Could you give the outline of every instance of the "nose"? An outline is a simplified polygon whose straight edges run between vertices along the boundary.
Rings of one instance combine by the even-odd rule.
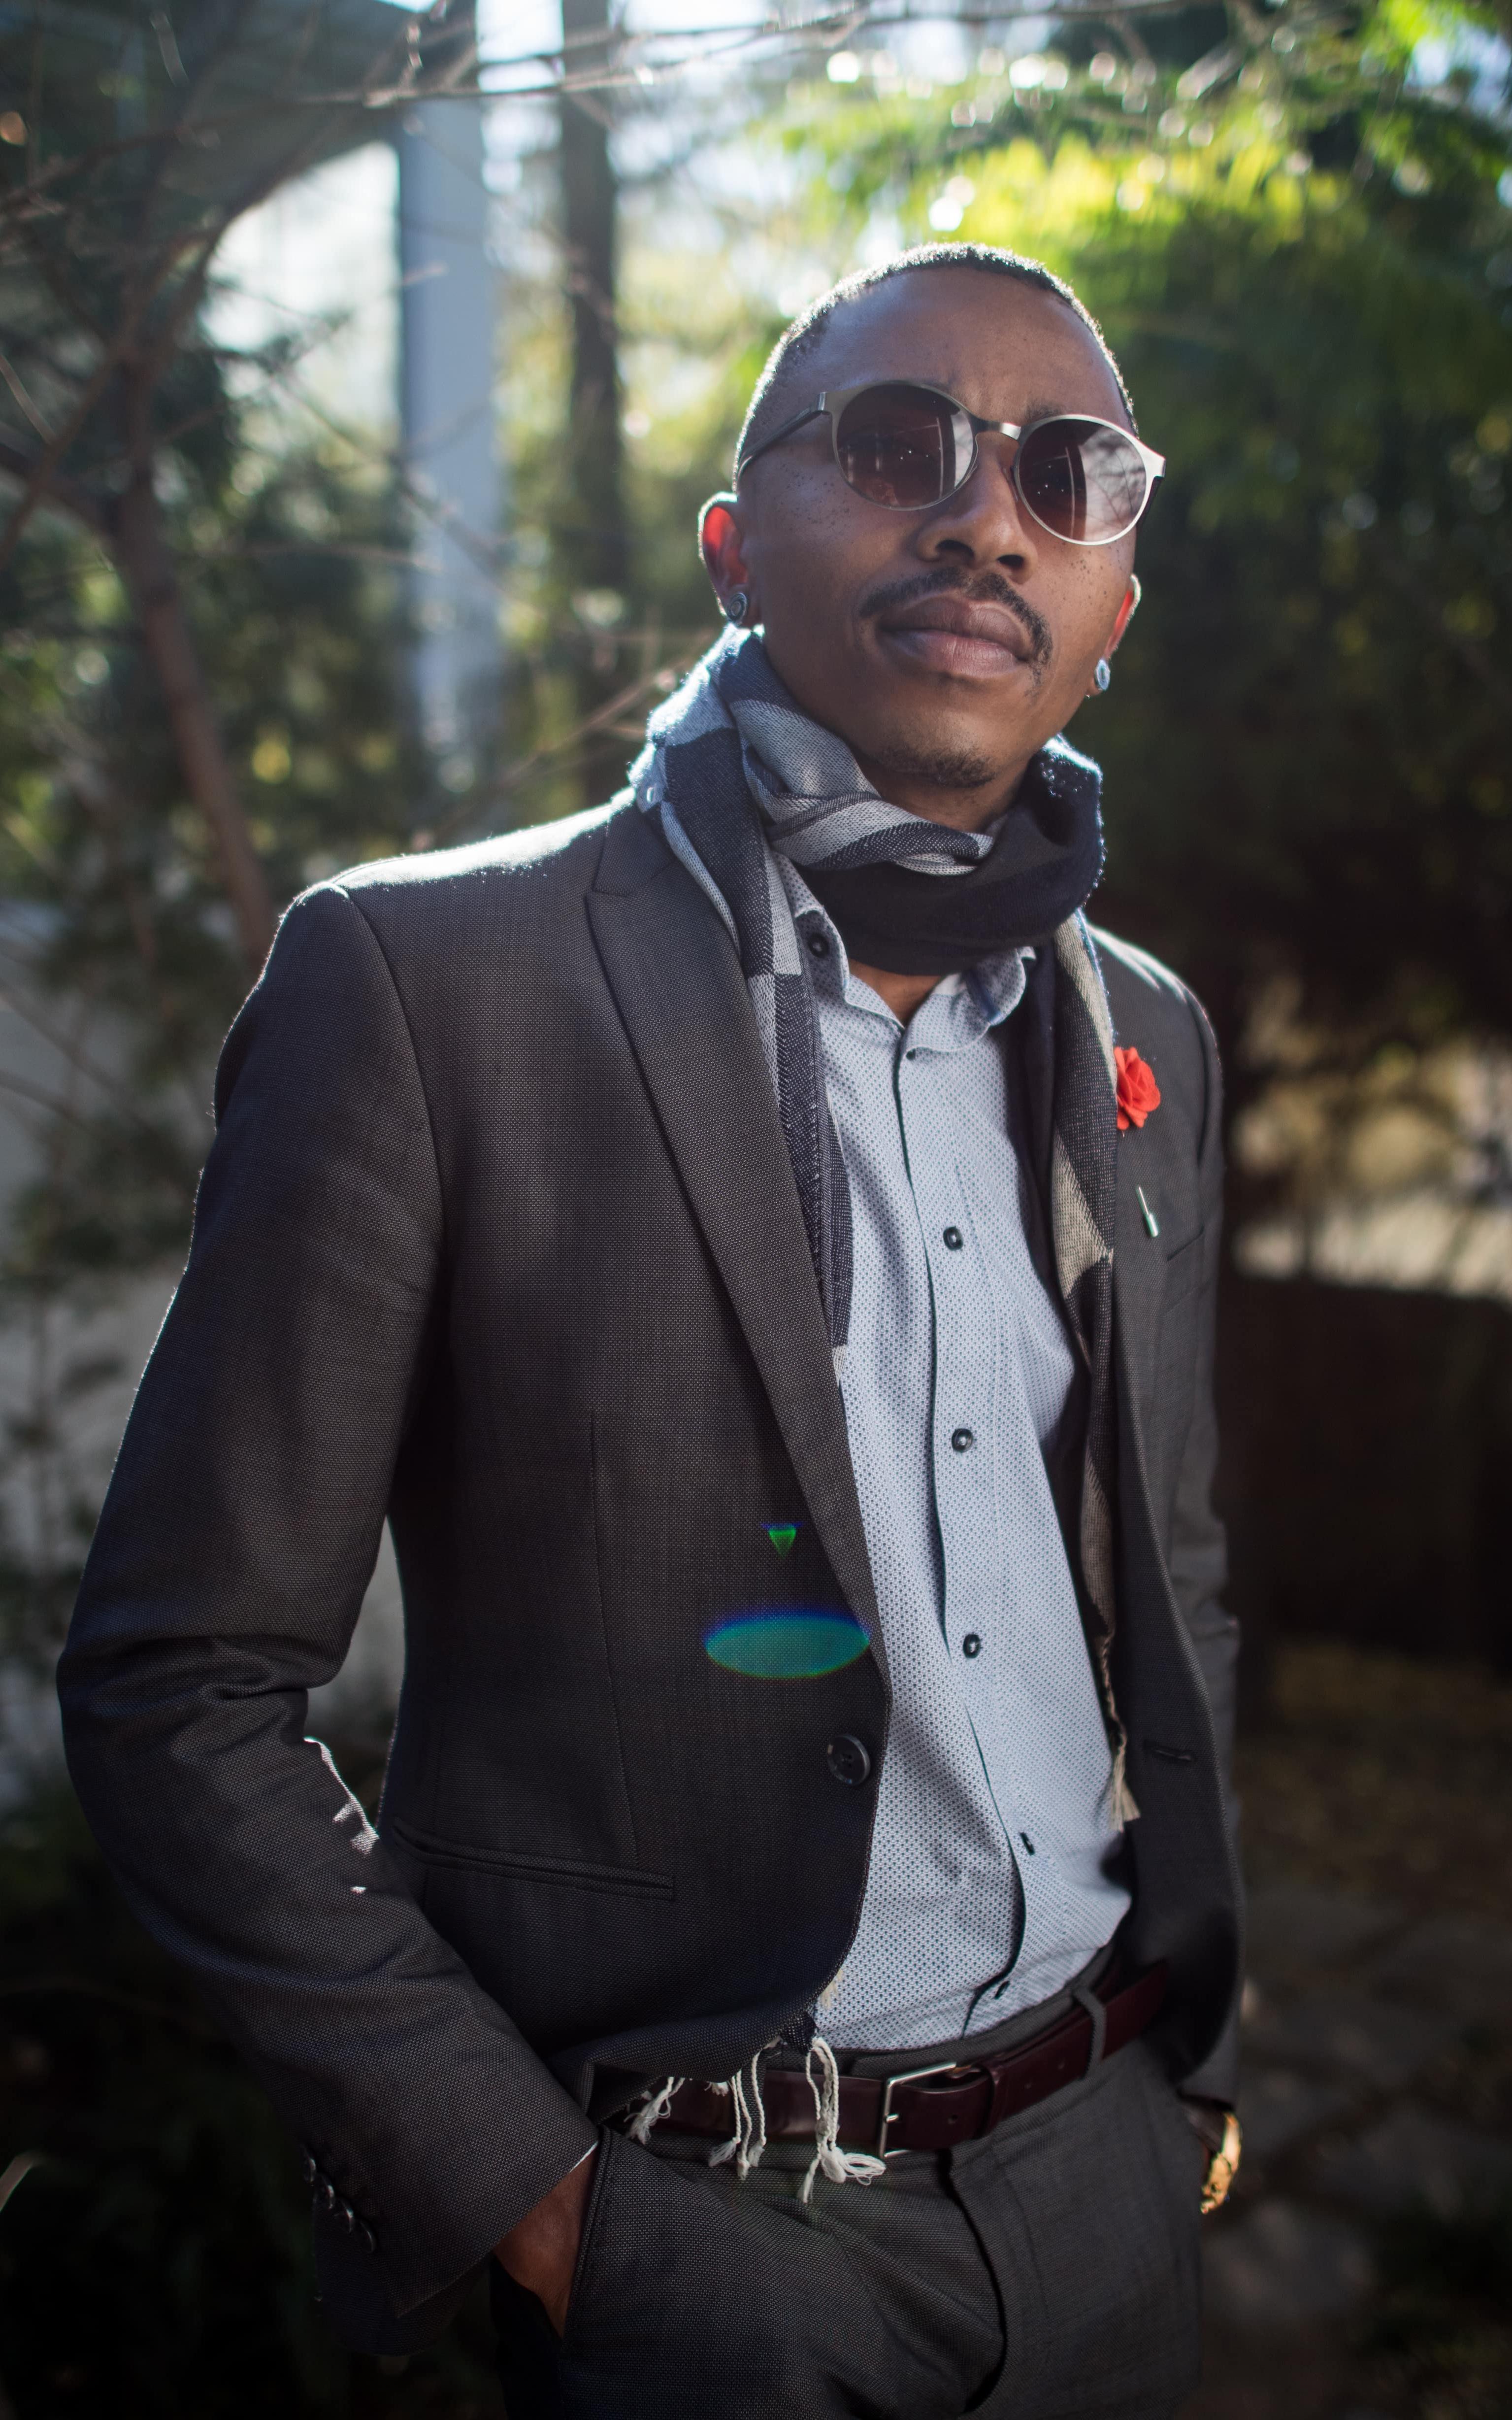
[[[1041,540],[1021,504],[1011,475],[1017,441],[992,430],[978,439],[978,458],[965,484],[935,509],[920,530],[919,546],[927,560],[954,562],[964,567],[980,568],[998,565],[1021,582],[1031,574],[1037,563]]]

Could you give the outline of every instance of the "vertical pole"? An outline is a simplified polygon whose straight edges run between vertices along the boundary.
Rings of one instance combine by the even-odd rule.
[[[494,432],[494,278],[486,255],[487,216],[481,101],[463,98],[423,101],[408,115],[398,136],[402,443],[409,478],[424,502],[415,511],[415,553],[411,600],[416,628],[413,675],[417,720],[441,790],[458,794],[472,785],[494,734],[502,665],[498,566],[501,496]],[[449,48],[474,39],[471,4],[452,8],[439,33]]]

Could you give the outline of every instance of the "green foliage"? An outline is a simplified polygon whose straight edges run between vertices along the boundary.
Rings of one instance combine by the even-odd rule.
[[[1110,781],[1110,901],[1203,980],[1231,1032],[1241,990],[1262,967],[1281,961],[1304,976],[1307,1008],[1346,1023],[1380,1009],[1420,1039],[1448,1024],[1512,1025],[1512,992],[1498,935],[1512,897],[1512,794],[1505,785],[1512,691],[1485,644],[1512,615],[1512,574],[1499,454],[1512,402],[1512,338],[1471,282],[1354,201],[1329,192],[1275,195],[1283,171],[1246,206],[1224,189],[1151,199],[1136,239],[1117,209],[1077,234],[1063,254],[1117,344],[1143,414],[1172,463],[1141,552],[1149,603],[1134,631],[1105,722],[1084,714],[1077,734],[1103,756]]]

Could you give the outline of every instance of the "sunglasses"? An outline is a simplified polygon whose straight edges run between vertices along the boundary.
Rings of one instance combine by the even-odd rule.
[[[980,418],[941,390],[914,382],[888,381],[827,392],[742,456],[734,475],[818,416],[828,416],[834,460],[850,488],[867,500],[890,510],[918,511],[938,504],[961,489],[977,467],[980,435],[990,432],[1017,440],[1011,474],[1020,504],[1040,527],[1066,542],[1088,547],[1110,544],[1135,527],[1165,466],[1165,459],[1119,425],[1088,416],[1057,415],[1026,427]]]

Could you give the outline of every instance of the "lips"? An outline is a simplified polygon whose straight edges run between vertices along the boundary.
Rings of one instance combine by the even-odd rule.
[[[1017,616],[1000,606],[947,595],[918,600],[883,614],[878,624],[882,637],[922,665],[938,672],[979,676],[1000,675],[1032,659],[1034,643]]]

